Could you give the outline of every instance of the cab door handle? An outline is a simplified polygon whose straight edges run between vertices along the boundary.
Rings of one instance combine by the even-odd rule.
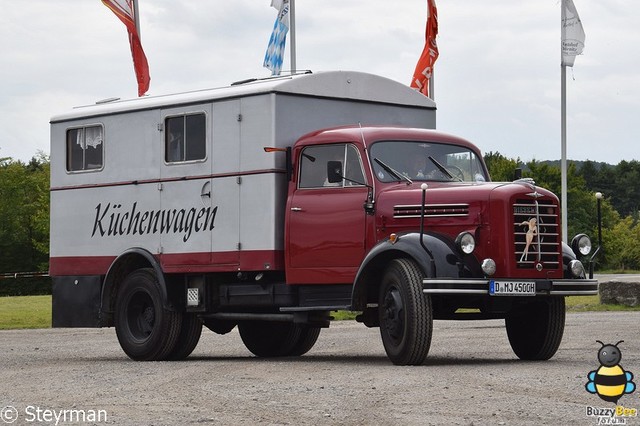
[[[296,212],[300,212],[304,210],[303,209],[299,207],[292,207],[291,210],[292,211]]]

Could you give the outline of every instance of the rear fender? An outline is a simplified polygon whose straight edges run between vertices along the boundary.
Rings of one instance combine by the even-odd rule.
[[[166,279],[158,261],[151,253],[144,249],[140,248],[132,248],[123,253],[114,260],[105,277],[101,295],[100,318],[101,326],[113,326],[113,314],[120,284],[126,276],[138,269],[145,268],[150,268],[154,269],[160,288],[165,309],[176,311],[176,308],[172,305],[168,295]]]

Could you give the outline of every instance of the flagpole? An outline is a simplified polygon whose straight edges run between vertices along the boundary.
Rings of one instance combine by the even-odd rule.
[[[561,37],[561,122],[561,202],[562,240],[566,243],[568,243],[568,222],[568,217],[567,213],[568,209],[567,198],[567,146],[566,101],[566,66],[563,62],[562,39],[562,34]],[[566,13],[565,0],[562,0],[561,5],[561,22],[563,26],[566,19]]]
[[[296,35],[295,26],[295,0],[290,0],[290,52],[291,72],[294,73],[296,72],[296,40],[295,33]]]
[[[435,87],[434,78],[434,73],[432,70],[428,85],[429,86],[428,89],[429,97],[431,100],[435,100],[435,96],[434,91]]]
[[[562,217],[562,238],[564,242],[568,242],[568,234],[567,225],[568,217],[567,213],[568,209],[567,198],[567,138],[566,111],[566,66],[561,64],[561,195]]]
[[[134,18],[135,25],[139,40],[140,39],[141,41],[141,36],[140,25],[139,16],[138,1],[136,0],[131,0],[133,6]]]

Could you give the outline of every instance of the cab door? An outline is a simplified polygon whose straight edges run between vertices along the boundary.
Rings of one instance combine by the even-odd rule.
[[[363,206],[366,200],[368,192],[363,172],[361,155],[353,144],[336,144],[307,146],[300,151],[300,157],[297,184],[287,203],[287,234],[285,238],[287,249],[287,281],[292,284],[311,284],[352,283],[365,254],[365,211]],[[348,178],[338,182],[329,182],[327,167],[329,162],[340,167],[342,176]]]

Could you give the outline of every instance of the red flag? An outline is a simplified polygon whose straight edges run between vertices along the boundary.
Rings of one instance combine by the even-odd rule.
[[[149,68],[147,60],[143,50],[136,25],[132,0],[102,0],[103,4],[113,11],[116,15],[125,25],[127,29],[138,86],[138,96],[142,96],[148,91],[150,82]]]
[[[412,81],[410,86],[417,89],[426,96],[429,95],[428,91],[429,81],[433,72],[433,66],[439,55],[436,39],[438,30],[437,15],[437,10],[435,0],[427,0],[427,12],[426,35],[425,47],[419,59],[415,69]]]

